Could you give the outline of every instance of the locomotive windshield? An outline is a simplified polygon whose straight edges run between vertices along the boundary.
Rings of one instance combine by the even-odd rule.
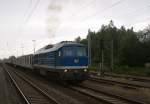
[[[86,56],[86,48],[84,47],[64,47],[63,50],[63,56]]]

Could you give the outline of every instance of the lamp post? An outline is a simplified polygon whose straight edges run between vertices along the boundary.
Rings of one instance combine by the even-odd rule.
[[[24,54],[24,47],[22,43],[21,45],[22,53],[22,57]]]
[[[35,44],[36,40],[32,40],[33,44],[33,53],[34,51],[32,58],[32,65],[34,63],[34,59],[35,51]]]
[[[32,40],[33,44],[33,51],[35,55],[35,44],[36,40]]]
[[[91,32],[89,28],[88,33],[88,67],[91,67]]]

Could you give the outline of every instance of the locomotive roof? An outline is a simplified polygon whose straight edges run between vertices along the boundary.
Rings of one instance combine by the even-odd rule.
[[[64,46],[72,45],[83,46],[85,45],[75,42],[69,41],[63,41],[61,42],[56,44],[52,44],[46,45],[46,46],[42,48],[35,52],[37,53],[34,54],[38,54],[45,53],[55,51]]]

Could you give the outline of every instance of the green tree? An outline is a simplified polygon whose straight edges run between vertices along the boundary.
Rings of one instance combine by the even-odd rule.
[[[84,39],[80,39],[82,38],[78,37],[75,39],[76,41],[86,45],[88,45],[88,37],[90,34],[91,40],[91,47],[92,65],[98,66],[101,61],[101,52],[102,48],[104,52],[104,65],[108,67],[110,67],[111,63],[111,57],[112,49],[113,47],[114,65],[117,66],[123,65],[132,66],[143,66],[146,62],[150,62],[150,26],[149,26],[144,30],[139,32],[135,32],[134,33],[133,28],[127,29],[123,26],[120,27],[122,28],[118,28],[114,25],[114,21],[113,23],[112,19],[108,25],[102,25],[100,29],[96,32],[89,29],[87,37]],[[141,36],[144,37],[145,35],[146,33],[146,39],[142,39]]]
[[[80,36],[78,36],[75,40],[75,42],[80,42],[81,40]]]

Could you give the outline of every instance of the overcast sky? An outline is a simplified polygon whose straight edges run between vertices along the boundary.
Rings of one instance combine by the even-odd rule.
[[[74,40],[78,36],[85,38],[87,34],[89,28],[94,31],[96,31],[100,28],[102,24],[108,24],[110,20],[113,20],[115,25],[119,27],[123,25],[127,28],[131,28],[133,26],[135,31],[141,30],[150,23],[150,0],[0,0],[0,54],[0,58],[8,57],[12,55],[19,56],[23,54],[28,54],[33,53],[33,44],[32,40],[36,40],[36,50],[42,47],[47,44],[52,43],[56,43],[65,40]]]

